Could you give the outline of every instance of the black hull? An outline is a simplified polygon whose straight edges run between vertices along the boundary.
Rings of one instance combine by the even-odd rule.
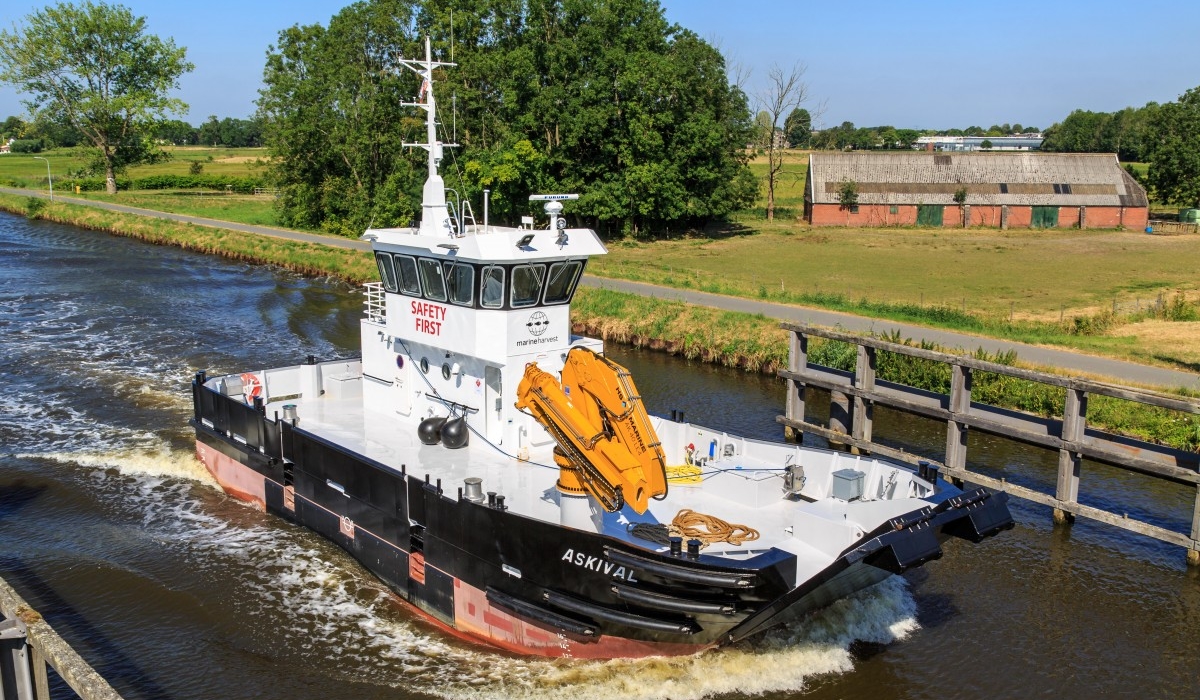
[[[689,653],[748,637],[795,618],[895,573],[939,557],[942,536],[985,537],[1011,524],[1002,494],[984,494],[972,502],[914,513],[906,523],[894,520],[866,536],[817,576],[805,582],[794,581],[795,556],[775,548],[735,564],[701,554],[693,559],[645,550],[608,536],[568,528],[448,494],[414,466],[395,471],[283,421],[271,421],[251,407],[195,383],[197,453],[226,491],[313,531],[336,543],[420,612],[452,633],[521,653],[598,658]]]

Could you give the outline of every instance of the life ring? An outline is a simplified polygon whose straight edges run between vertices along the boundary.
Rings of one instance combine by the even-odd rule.
[[[261,382],[256,374],[252,373],[243,373],[241,376],[243,392],[247,404],[253,403],[255,399],[262,396],[263,391]]]

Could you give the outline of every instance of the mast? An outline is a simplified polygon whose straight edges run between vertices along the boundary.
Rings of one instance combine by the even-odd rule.
[[[427,164],[428,170],[427,179],[423,187],[422,216],[418,230],[420,235],[454,235],[455,231],[446,202],[444,181],[438,172],[446,147],[454,147],[458,144],[444,144],[437,140],[436,102],[433,87],[433,68],[443,66],[453,66],[457,64],[432,60],[430,38],[425,38],[425,57],[424,61],[400,58],[399,62],[417,74],[422,80],[418,101],[423,97],[424,101],[403,104],[404,106],[417,107],[426,110],[426,141],[422,143],[403,143],[404,147],[418,147],[426,150],[428,154]]]

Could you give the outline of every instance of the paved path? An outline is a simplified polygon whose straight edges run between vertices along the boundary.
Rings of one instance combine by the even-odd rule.
[[[992,353],[1013,350],[1026,362],[1112,378],[1119,381],[1166,387],[1180,386],[1200,390],[1200,374],[1093,356],[1066,350],[1042,347],[830,311],[758,301],[620,280],[588,276],[582,281],[585,286],[617,290],[656,298],[679,300],[700,305],[767,316],[776,319],[842,328],[859,332],[899,330],[901,335],[916,340],[927,340],[948,348],[960,348],[970,351],[980,347]],[[56,195],[57,200],[122,212],[256,234],[359,250],[370,250],[370,244],[364,241],[264,226],[258,226],[156,211],[103,202]],[[17,195],[46,197],[45,193],[0,187],[0,192]]]

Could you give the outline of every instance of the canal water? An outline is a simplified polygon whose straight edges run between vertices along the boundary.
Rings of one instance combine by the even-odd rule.
[[[0,213],[0,574],[18,589],[127,698],[747,698],[991,698],[1198,697],[1200,685],[1200,577],[1183,566],[1183,551],[1084,521],[1056,531],[1045,508],[1014,502],[1017,527],[979,546],[950,542],[944,558],[751,643],[681,659],[587,662],[516,658],[452,640],[411,617],[388,591],[339,550],[310,533],[225,498],[192,456],[189,380],[197,368],[219,373],[355,354],[361,295],[344,285]],[[778,438],[784,391],[777,381],[623,348],[609,353],[632,370],[652,412],[684,409],[693,421],[764,438]],[[1177,529],[1186,529],[1192,503],[1189,494],[1088,464],[1092,501]],[[972,434],[972,465],[1030,485],[1054,483],[1054,456]],[[897,444],[937,454],[945,438],[937,425],[880,411],[874,429]]]

